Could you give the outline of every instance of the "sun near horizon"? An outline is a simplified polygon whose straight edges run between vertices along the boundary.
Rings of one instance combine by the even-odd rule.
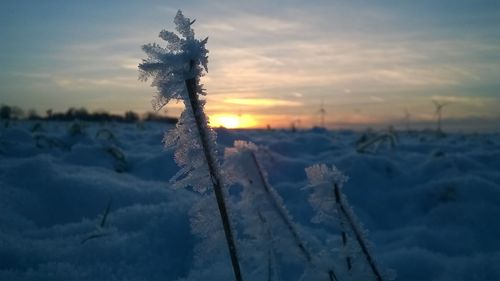
[[[264,0],[233,3],[216,1],[206,5],[194,2],[170,1],[166,3],[109,1],[105,3],[80,1],[57,1],[50,4],[29,0],[27,1],[2,1],[0,36],[6,44],[0,44],[0,104],[19,107],[27,111],[65,111],[69,108],[86,108],[90,111],[124,112],[130,110],[141,113],[150,112],[153,92],[149,84],[138,81],[137,67],[144,55],[140,46],[147,42],[164,44],[157,37],[160,29],[172,30],[174,23],[170,20],[181,7],[196,21],[194,27],[197,38],[208,38],[210,73],[202,78],[207,94],[206,109],[213,127],[242,128],[308,128],[319,125],[328,128],[400,127],[423,128],[435,126],[434,100],[451,104],[443,112],[443,121],[448,129],[472,131],[498,131],[500,116],[498,109],[500,102],[498,75],[500,68],[500,30],[499,3],[479,4],[473,1],[418,1],[386,2],[329,1],[312,3],[301,1],[284,2],[277,6]],[[182,111],[179,105],[168,106],[169,115],[175,116]]]
[[[251,115],[245,114],[242,115],[230,114],[223,113],[225,114],[214,114],[209,116],[209,122],[211,127],[215,128],[219,127],[223,127],[229,129],[256,128],[259,124],[257,120]]]

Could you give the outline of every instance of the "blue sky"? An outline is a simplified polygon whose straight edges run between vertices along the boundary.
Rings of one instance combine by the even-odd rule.
[[[303,127],[319,123],[318,111],[322,100],[327,112],[327,124],[332,127],[340,126],[401,123],[406,108],[415,123],[434,119],[432,99],[452,103],[444,110],[447,118],[469,126],[495,126],[500,124],[500,2],[492,1],[206,1],[6,1],[0,3],[0,102],[25,108],[64,110],[71,106],[120,112],[130,109],[143,112],[150,109],[154,89],[137,80],[137,65],[144,56],[140,48],[142,44],[161,41],[157,36],[161,29],[173,30],[173,16],[181,8],[186,16],[197,19],[194,29],[199,37],[209,36],[209,74],[203,79],[208,93],[207,112],[212,115],[242,114],[252,116],[259,125],[288,126],[291,120],[300,120]],[[179,104],[166,107],[173,114],[180,112]]]

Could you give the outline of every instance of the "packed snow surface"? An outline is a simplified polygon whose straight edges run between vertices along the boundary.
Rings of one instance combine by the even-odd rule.
[[[171,125],[152,123],[126,124],[96,124],[18,121],[0,125],[0,280],[177,280],[187,275],[193,264],[193,250],[198,240],[190,231],[189,210],[201,195],[189,189],[172,189],[168,180],[180,170],[173,160],[173,152],[164,149],[161,142]],[[253,141],[264,151],[261,161],[271,184],[282,198],[289,212],[303,232],[319,239],[336,234],[311,222],[314,212],[308,201],[310,193],[305,168],[318,163],[333,164],[349,178],[344,187],[344,193],[365,229],[379,264],[396,272],[398,280],[500,280],[500,134],[451,134],[445,137],[423,132],[400,132],[395,135],[396,145],[392,148],[387,140],[361,153],[356,150],[356,142],[371,135],[364,132],[312,130],[293,132],[280,130],[268,131],[219,129],[217,138],[220,161],[225,147],[232,146],[235,140]],[[231,187],[232,199],[238,201],[238,187]]]

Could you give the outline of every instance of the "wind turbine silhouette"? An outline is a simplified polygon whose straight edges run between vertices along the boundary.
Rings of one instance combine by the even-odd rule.
[[[301,120],[300,115],[296,115],[293,121],[292,122],[292,127],[296,129],[298,129],[302,121]]]
[[[438,102],[434,100],[432,101],[435,106],[435,113],[434,113],[437,118],[437,132],[438,134],[442,134],[442,111],[445,106],[449,105],[449,103]]]
[[[406,128],[406,129],[409,133],[410,129],[410,119],[411,115],[407,107],[406,109],[405,107],[404,112],[405,113],[404,117]]]
[[[321,128],[325,128],[325,120],[326,110],[324,108],[324,103],[323,98],[321,101],[320,110],[318,111],[320,115],[321,121]]]

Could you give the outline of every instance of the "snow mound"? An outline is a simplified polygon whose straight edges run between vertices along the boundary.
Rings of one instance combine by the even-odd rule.
[[[197,240],[190,232],[188,210],[203,196],[187,190],[172,190],[167,180],[179,170],[172,158],[173,152],[164,150],[161,143],[166,125],[147,123],[141,128],[128,124],[80,124],[80,131],[72,134],[72,123],[43,122],[35,131],[33,121],[11,122],[10,128],[0,128],[0,267],[0,280],[177,280],[186,277],[192,268]],[[357,153],[355,143],[360,136],[357,132],[315,131],[234,131],[220,130],[220,150],[237,139],[253,141],[261,148],[260,159],[273,186],[297,224],[317,240],[339,236],[334,228],[319,226],[311,222],[314,213],[307,201],[310,193],[304,168],[317,163],[333,164],[349,178],[343,191],[373,243],[373,252],[380,264],[397,272],[397,280],[500,280],[500,204],[500,135],[448,135],[445,139],[416,134],[399,134],[396,148],[366,153]],[[237,185],[232,193],[232,200],[237,200],[239,195]],[[212,273],[214,279],[221,271]],[[229,267],[222,262],[218,267]],[[198,272],[202,277],[209,273]]]

